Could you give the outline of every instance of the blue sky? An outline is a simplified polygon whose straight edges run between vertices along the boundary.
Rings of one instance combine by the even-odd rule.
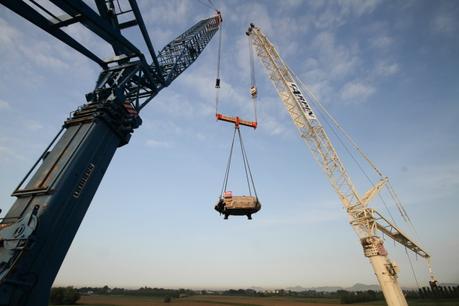
[[[262,286],[270,287],[340,285],[349,286],[357,282],[377,283],[336,195],[295,129],[258,60],[255,66],[259,97],[259,129],[242,130],[262,208],[252,221],[237,217],[225,221],[212,209],[221,187],[232,130],[231,126],[215,121],[214,81],[216,72],[217,42],[215,37],[198,60],[168,88],[164,89],[142,113],[143,124],[134,134],[129,144],[118,150],[90,207],[56,280],[57,285],[160,286],[164,287],[213,288]],[[284,59],[386,175],[390,177],[415,225],[416,233],[410,232],[407,224],[399,224],[431,253],[435,272],[440,282],[459,282],[459,229],[457,225],[459,186],[459,105],[459,2],[449,1],[215,1],[224,17],[222,67],[221,112],[252,117],[249,95],[249,57],[245,31],[250,21],[260,26],[277,48]],[[66,116],[84,101],[84,94],[92,90],[99,71],[98,66],[4,8],[0,8],[0,207],[5,210],[14,202],[9,195],[58,130]],[[139,1],[153,44],[157,50],[197,21],[214,13],[198,1]],[[390,255],[401,267],[400,280],[403,285],[414,286],[415,282],[403,248],[386,241]],[[68,30],[103,56],[110,56],[110,48],[81,28],[71,26]],[[235,159],[229,186],[236,193],[246,193],[240,159]],[[417,278],[426,286],[428,277],[423,260],[412,257]],[[361,193],[368,189],[354,165],[346,164]],[[139,33],[127,33],[134,42],[140,43]],[[375,207],[385,214],[385,208],[374,202]],[[343,153],[344,162],[350,159]]]

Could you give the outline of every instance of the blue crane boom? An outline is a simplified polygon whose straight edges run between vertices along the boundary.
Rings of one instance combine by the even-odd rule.
[[[133,131],[141,125],[140,110],[161,90],[166,87],[195,61],[218,29],[222,20],[220,14],[210,18],[200,21],[168,44],[156,55],[135,0],[128,0],[129,9],[117,10],[111,0],[95,0],[98,13],[82,1],[72,0],[51,0],[45,4],[34,1],[0,0],[0,3],[94,61],[102,67],[94,90],[86,95],[87,102],[75,110],[65,121],[62,128],[12,194],[17,198],[5,216],[0,219],[0,306],[48,306],[49,291],[82,220],[117,148],[128,143]],[[79,22],[112,46],[114,55],[110,60],[103,60],[60,28]],[[153,63],[148,64],[143,53],[122,34],[122,29],[138,25]],[[55,6],[68,15],[55,16],[49,6]],[[121,22],[117,18],[121,14],[130,14],[131,20]]]

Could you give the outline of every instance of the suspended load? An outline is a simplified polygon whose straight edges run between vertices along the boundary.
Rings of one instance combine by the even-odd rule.
[[[251,221],[252,215],[261,209],[261,204],[258,199],[245,148],[244,147],[240,130],[240,126],[245,126],[257,129],[256,103],[257,91],[255,80],[252,47],[250,39],[249,42],[251,65],[251,81],[250,94],[254,109],[255,121],[244,120],[238,117],[224,115],[218,112],[219,99],[220,79],[221,47],[221,27],[220,34],[217,63],[216,92],[216,119],[222,121],[234,124],[234,130],[227,166],[221,191],[219,198],[215,206],[215,210],[224,215],[224,219],[228,219],[229,215],[240,216],[246,216]],[[231,164],[236,134],[238,135],[242,157],[248,188],[248,195],[233,195],[232,192],[227,190],[227,186]]]
[[[250,220],[252,219],[251,215],[257,212],[261,209],[261,204],[256,196],[233,196],[231,191],[224,192],[223,198],[220,198],[218,202],[215,206],[215,210],[224,215],[227,220],[229,215],[246,215]]]
[[[250,220],[252,219],[252,215],[261,209],[261,203],[259,202],[255,187],[253,178],[247,156],[246,150],[245,150],[240,131],[239,126],[242,120],[236,117],[234,122],[235,126],[227,166],[225,173],[223,184],[220,196],[215,206],[215,210],[224,215],[224,219],[228,219],[229,215],[242,216],[246,216]],[[229,177],[236,134],[238,135],[239,139],[243,162],[247,183],[249,195],[244,195],[236,196],[232,194],[232,192],[227,190],[228,179]],[[246,125],[256,129],[256,124],[252,125]],[[222,121],[231,122],[228,120],[224,120]],[[225,117],[228,118],[232,117]]]

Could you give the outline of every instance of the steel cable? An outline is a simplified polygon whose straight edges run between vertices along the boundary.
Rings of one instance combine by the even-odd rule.
[[[245,160],[246,165],[247,163],[246,178],[247,176],[247,172],[248,172],[254,193],[255,197],[258,198],[254,182],[253,177],[248,160],[247,154],[243,142],[241,135],[240,136],[240,140],[242,153]],[[247,179],[248,181],[248,178]]]
[[[232,156],[234,145],[235,137],[236,133],[236,129],[235,128],[233,135],[232,141],[230,149],[230,153],[228,158],[227,165],[223,182],[222,190],[221,191],[220,198],[222,198],[223,192],[226,191],[228,179],[229,177],[229,173],[231,165]]]
[[[251,196],[252,195],[250,183],[248,173],[247,166],[248,162],[244,153],[245,152],[242,140],[240,129],[236,127],[236,128],[238,132],[239,140],[241,149],[242,159],[243,157],[243,162],[246,178],[247,183],[249,191],[249,195]]]
[[[217,56],[217,67],[216,86],[215,84],[216,92],[216,97],[215,95],[216,103],[216,115],[218,112],[219,98],[220,80],[221,60],[222,40],[222,25],[220,22],[219,37],[218,47]]]
[[[255,70],[254,63],[254,58],[253,45],[252,38],[249,34],[248,38],[249,46],[250,70],[251,86],[251,89],[254,88],[256,89]],[[254,112],[255,122],[257,122],[257,109],[256,105],[257,99],[257,94],[253,95],[252,94],[252,99],[254,108]]]

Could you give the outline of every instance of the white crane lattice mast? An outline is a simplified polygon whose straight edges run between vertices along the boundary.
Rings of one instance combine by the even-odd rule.
[[[408,305],[398,282],[398,267],[388,257],[381,238],[376,235],[376,230],[380,231],[422,257],[429,259],[430,257],[424,250],[411,240],[395,226],[373,209],[368,207],[368,204],[387,182],[387,178],[383,178],[362,196],[358,193],[336,151],[320,122],[302,92],[293,74],[281,58],[272,44],[257,26],[251,25],[247,33],[257,55],[261,61],[274,85],[278,94],[289,113],[301,136],[311,151],[313,156],[325,172],[329,181],[336,192],[348,215],[351,224],[362,244],[365,256],[369,258],[388,305],[393,306],[401,306]]]

